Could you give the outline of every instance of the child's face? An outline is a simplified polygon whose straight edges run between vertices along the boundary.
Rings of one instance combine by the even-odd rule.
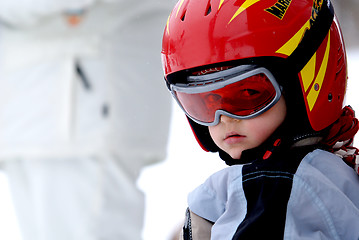
[[[284,121],[286,114],[286,105],[283,97],[281,97],[279,101],[270,109],[257,117],[250,119],[241,120],[222,115],[219,124],[213,126],[209,126],[210,135],[217,146],[228,154],[234,159],[240,159],[241,155],[244,150],[255,148],[262,144]]]

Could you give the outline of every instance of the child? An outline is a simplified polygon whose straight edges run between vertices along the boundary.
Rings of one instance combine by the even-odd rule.
[[[220,156],[230,167],[213,174],[206,182],[189,194],[187,217],[180,239],[221,239],[359,239],[359,203],[358,150],[352,146],[353,138],[358,129],[358,122],[351,107],[343,107],[347,75],[346,54],[339,25],[330,0],[181,0],[174,8],[168,20],[163,39],[162,57],[166,82],[173,96],[186,114],[195,136],[203,149],[212,152],[219,152]]]

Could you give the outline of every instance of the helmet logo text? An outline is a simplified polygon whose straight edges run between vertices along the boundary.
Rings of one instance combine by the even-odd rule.
[[[312,13],[311,15],[310,22],[310,26],[313,26],[314,23],[317,18],[318,14],[320,11],[322,7],[323,1],[324,0],[317,0],[313,1]]]
[[[274,5],[269,8],[268,8],[264,10],[270,13],[275,16],[281,20],[282,20],[292,0],[278,0]]]

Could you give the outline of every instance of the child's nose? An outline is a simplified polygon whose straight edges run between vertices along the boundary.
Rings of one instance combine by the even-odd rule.
[[[220,121],[224,123],[227,123],[235,121],[240,121],[240,119],[236,119],[225,115],[221,115]]]

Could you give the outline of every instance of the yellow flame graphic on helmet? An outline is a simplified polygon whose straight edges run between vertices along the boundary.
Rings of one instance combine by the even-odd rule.
[[[169,25],[170,19],[173,14],[173,13],[172,11],[167,20],[166,27],[166,31],[168,35],[170,34],[169,29]],[[182,0],[178,2],[176,6],[177,6],[176,16],[175,14],[176,18],[178,14],[180,9],[184,2],[184,0]],[[173,10],[174,12],[174,9]]]
[[[262,0],[246,0],[239,8],[228,23],[228,24],[232,22],[233,18],[234,19],[245,10],[254,4]]]
[[[312,110],[316,102],[318,97],[321,90],[328,64],[329,57],[330,43],[330,31],[328,35],[328,40],[325,52],[322,63],[318,72],[317,76],[315,78],[315,71],[317,54],[315,53],[312,57],[311,59],[302,70],[301,73],[300,71],[303,86],[305,93],[309,89],[307,96],[307,101],[310,112]],[[310,90],[309,88],[311,86]]]
[[[181,9],[182,3],[183,5],[184,0],[181,0],[179,3],[179,5],[177,9],[176,16],[176,18],[178,14],[180,9]]]
[[[220,9],[224,1],[225,0],[220,0],[220,5],[219,3],[218,11]]]
[[[292,54],[293,52],[297,47],[302,39],[303,36],[306,30],[310,28],[310,20],[308,20],[295,35],[284,44],[281,48],[276,51],[276,53],[280,53],[285,55],[288,56]]]
[[[169,36],[169,22],[171,15],[169,15],[167,19],[166,28],[167,33]]]

